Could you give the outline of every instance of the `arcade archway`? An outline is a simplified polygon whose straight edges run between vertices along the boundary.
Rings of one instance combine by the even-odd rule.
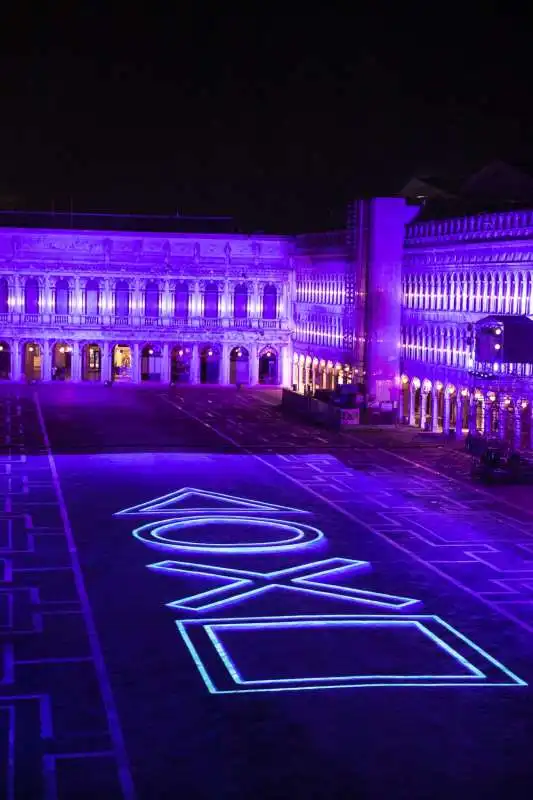
[[[141,354],[141,381],[160,381],[162,369],[162,357],[161,348],[157,345],[147,345],[143,347]]]
[[[22,365],[23,369],[23,374],[28,381],[37,380],[41,380],[42,358],[42,351],[40,345],[34,342],[29,342],[24,345],[22,357],[23,361]]]
[[[176,345],[171,352],[171,368],[170,370],[171,382],[179,384],[189,383],[190,379],[191,353],[191,349],[189,346],[181,345]]]
[[[249,384],[249,354],[247,349],[243,347],[234,347],[230,353],[230,384]]]
[[[6,380],[10,378],[11,372],[11,356],[10,347],[8,343],[4,341],[0,341],[0,380]]]
[[[259,365],[258,376],[259,384],[272,385],[277,385],[279,381],[278,376],[278,358],[277,354],[272,347],[266,347],[259,353]]]
[[[132,363],[132,354],[131,349],[128,345],[116,344],[113,349],[113,380],[124,382],[131,381],[133,376]]]
[[[56,342],[52,350],[52,380],[70,380],[72,376],[72,349],[67,343],[61,342]],[[48,380],[48,375],[44,377]]]
[[[207,345],[200,350],[200,384],[219,384],[220,366],[220,350],[214,346]]]
[[[92,381],[101,381],[102,353],[100,346],[96,344],[86,344],[83,351],[82,374],[83,380]]]

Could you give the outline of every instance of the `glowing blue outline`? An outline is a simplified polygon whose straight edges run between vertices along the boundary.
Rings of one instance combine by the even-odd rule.
[[[131,533],[139,540],[151,547],[162,550],[177,550],[191,552],[230,553],[262,553],[283,552],[313,545],[326,538],[324,533],[317,528],[290,521],[283,521],[267,518],[257,518],[240,516],[230,517],[191,516],[187,517],[161,520],[156,524],[150,522],[136,529]],[[191,527],[199,527],[211,524],[224,524],[231,525],[248,523],[258,527],[298,530],[297,535],[291,539],[271,542],[238,543],[230,545],[223,545],[183,542],[177,542],[169,540],[157,541],[157,532],[160,531]],[[141,534],[146,530],[150,530],[150,539]]]
[[[243,679],[234,662],[213,628],[234,630],[239,628],[246,630],[270,627],[275,627],[284,629],[294,627],[326,627],[366,625],[376,627],[399,626],[409,627],[413,626],[428,636],[460,663],[472,674],[468,675],[424,675],[408,676],[414,680],[438,680],[467,679],[483,679],[487,676],[417,620],[402,618],[390,620],[372,618],[361,620],[356,623],[347,620],[327,621],[308,620],[304,625],[299,622],[271,622],[266,625],[248,623],[241,626],[229,623],[225,624],[205,625],[204,629],[235,683],[242,685],[259,684],[264,685],[301,682],[317,682],[336,681],[356,679],[369,680],[384,676],[368,675],[348,675],[337,677],[330,677],[263,679],[247,680]],[[406,675],[386,675],[387,679],[395,681],[406,679]]]
[[[256,514],[274,513],[281,514],[309,514],[310,512],[303,510],[225,494],[189,487],[183,488],[138,505],[115,512],[114,516],[165,515],[169,513],[178,515],[213,514],[235,514],[252,512]],[[168,505],[175,501],[185,500],[186,498],[194,495],[231,503],[244,508],[202,508],[168,509]]]
[[[255,571],[167,560],[147,565],[150,569],[170,574],[177,573],[202,576],[225,577],[229,582],[233,577],[234,583],[175,600],[166,604],[170,608],[191,610],[200,612],[233,604],[276,588],[295,591],[358,603],[398,610],[420,604],[416,599],[330,584],[322,584],[311,579],[320,576],[351,569],[365,572],[370,566],[369,562],[339,558],[331,558],[265,573]],[[342,565],[312,573],[306,577],[292,578],[291,582],[321,587],[316,589],[305,586],[291,586],[286,583],[273,583],[255,588],[245,592],[239,591],[235,594],[234,590],[254,583],[254,579],[269,580],[273,578],[282,578],[298,572],[308,572],[311,567],[342,562]],[[233,591],[231,595],[199,606],[191,602],[225,595],[229,590]]]
[[[187,596],[166,605],[170,607],[174,606],[176,607],[194,611],[203,610],[218,605],[217,602],[197,607],[190,605],[191,601],[204,599],[218,595],[227,591],[253,584],[253,580],[234,578],[228,577],[224,578],[229,582],[224,586],[221,586],[198,593]],[[177,567],[170,568],[166,567],[162,567],[158,564],[148,565],[148,567],[158,571],[162,571],[190,575],[220,578],[225,577],[214,572],[193,571]],[[169,562],[172,563],[180,563],[178,562]]]
[[[176,621],[176,625],[210,694],[232,694],[241,693],[321,690],[342,688],[407,687],[484,687],[527,686],[528,684],[468,638],[436,615],[428,615],[408,617],[370,617],[351,615],[297,615],[290,616],[225,619],[209,619]],[[468,676],[458,676],[453,682],[447,683],[435,676],[426,682],[426,678],[412,678],[406,675],[406,682],[384,682],[381,675],[378,680],[366,683],[353,682],[310,685],[303,679],[295,679],[292,686],[286,685],[278,686],[253,683],[259,688],[243,688],[244,683],[233,689],[218,689],[209,674],[187,629],[201,628],[215,647],[214,643],[206,630],[207,626],[220,624],[228,626],[233,622],[233,628],[251,623],[269,623],[293,621],[303,621],[342,620],[362,621],[368,620],[374,623],[387,620],[394,625],[412,621],[432,622],[442,626],[507,677],[510,682],[495,682],[489,678],[487,682]],[[432,639],[447,651],[457,652],[422,624]],[[234,679],[217,648],[217,653],[229,675]],[[470,664],[461,654],[457,653],[460,662]],[[473,664],[469,666],[474,670],[479,671]],[[361,676],[361,680],[367,680],[366,676]]]

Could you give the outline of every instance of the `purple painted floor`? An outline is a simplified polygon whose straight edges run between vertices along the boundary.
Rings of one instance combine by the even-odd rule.
[[[0,615],[2,655],[0,681],[0,795],[7,797],[368,798],[530,797],[532,781],[533,706],[531,652],[533,624],[533,511],[527,495],[513,505],[503,503],[501,490],[475,491],[463,470],[467,459],[434,445],[419,447],[391,434],[333,434],[283,420],[275,405],[276,393],[209,389],[166,390],[55,385],[0,388],[0,475],[5,503],[0,515]],[[187,486],[205,494],[176,493]]]

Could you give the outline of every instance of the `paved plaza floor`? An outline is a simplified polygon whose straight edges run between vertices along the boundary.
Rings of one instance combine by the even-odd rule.
[[[455,448],[408,432],[331,433],[281,418],[276,392],[199,387],[168,389],[63,385],[0,386],[0,798],[58,798],[370,798],[529,798],[533,793],[533,488],[472,486],[466,457]]]

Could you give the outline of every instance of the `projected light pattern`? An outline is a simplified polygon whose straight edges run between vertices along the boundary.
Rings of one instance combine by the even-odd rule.
[[[223,515],[244,513],[263,514],[308,514],[309,512],[303,510],[227,494],[188,487],[184,487],[177,491],[172,492],[141,504],[130,507],[117,512],[113,516],[130,516],[173,515],[185,515],[190,516],[200,514],[214,515],[219,514]],[[178,504],[186,502],[192,498],[203,500],[208,502],[222,503],[225,507],[212,507],[180,508]]]
[[[133,535],[147,545],[157,549],[217,553],[270,553],[298,549],[316,544],[325,538],[323,532],[313,527],[291,522],[272,519],[234,516],[193,516],[183,518],[162,520],[158,524],[150,523],[134,530]],[[210,525],[220,525],[236,527],[242,526],[276,530],[284,534],[291,533],[293,536],[272,541],[248,542],[238,541],[232,544],[223,543],[191,542],[169,538],[170,532],[193,528],[204,528]]]
[[[348,616],[302,616],[233,619],[212,619],[177,621],[177,627],[209,691],[213,693],[314,690],[340,688],[357,688],[377,686],[413,687],[504,686],[523,686],[528,685],[495,659],[437,616],[383,617]],[[433,643],[440,653],[450,657],[450,672],[432,673],[430,669],[410,674],[358,674],[335,674],[320,676],[298,676],[289,678],[273,675],[269,678],[256,679],[244,678],[235,658],[231,656],[222,639],[225,631],[236,631],[245,636],[261,630],[310,630],[330,633],[343,628],[378,628],[400,631],[417,631]],[[320,636],[317,637],[317,647],[321,646]],[[453,663],[457,668],[457,673],[451,670]]]
[[[339,573],[356,572],[360,573],[370,571],[369,562],[338,558],[332,558],[280,570],[263,573],[257,571],[236,569],[169,560],[148,565],[150,569],[169,574],[204,577],[225,578],[227,584],[178,599],[167,604],[170,608],[206,611],[241,602],[279,588],[312,596],[320,596],[392,610],[402,610],[407,607],[412,608],[421,602],[416,599],[320,582],[319,578],[326,578]]]

